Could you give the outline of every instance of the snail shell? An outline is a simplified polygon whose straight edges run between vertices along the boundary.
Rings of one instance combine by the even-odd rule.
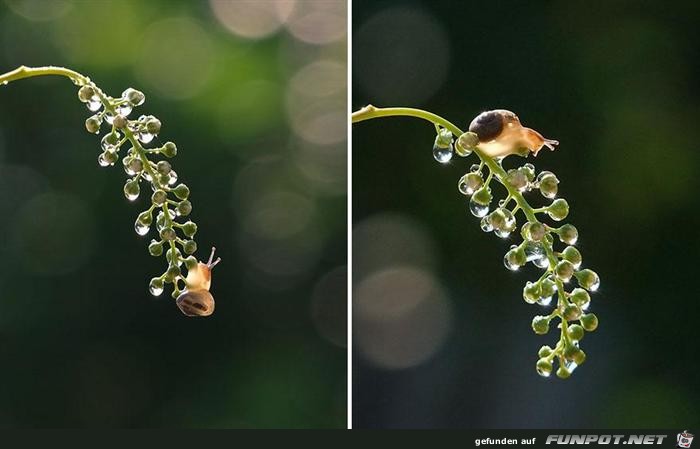
[[[213,296],[208,290],[203,289],[193,290],[194,291],[185,290],[180,294],[176,300],[177,305],[182,312],[187,316],[209,316],[214,312],[215,306],[215,302]]]
[[[531,151],[535,156],[544,145],[553,150],[559,142],[555,140],[545,138],[535,130],[522,126],[518,117],[515,113],[502,109],[483,112],[473,119],[469,127],[469,131],[475,133],[479,139],[479,148],[486,154],[495,158],[503,158],[511,154],[518,154],[525,157]]]

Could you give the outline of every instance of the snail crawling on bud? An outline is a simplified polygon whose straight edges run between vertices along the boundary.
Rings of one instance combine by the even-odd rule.
[[[211,270],[221,261],[221,257],[213,260],[216,248],[212,248],[211,254],[207,263],[200,262],[193,268],[189,270],[185,280],[186,286],[185,290],[177,297],[176,302],[181,311],[187,316],[209,316],[214,312],[215,304],[214,298],[209,291],[211,284]]]
[[[545,138],[538,131],[522,126],[516,114],[508,110],[498,109],[480,113],[469,125],[469,131],[475,133],[479,139],[478,147],[483,153],[495,158],[502,158],[511,154],[518,154],[526,157],[530,151],[536,156],[540,149],[544,146],[554,150],[559,141]]]

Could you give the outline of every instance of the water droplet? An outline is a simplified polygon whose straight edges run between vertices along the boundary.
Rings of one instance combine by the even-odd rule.
[[[113,152],[118,151],[118,146],[120,142],[120,135],[116,132],[114,133],[109,133],[104,136],[101,141],[101,148],[105,151]]]
[[[537,301],[537,303],[543,306],[549,306],[552,300],[552,296],[547,296],[549,297],[540,297]]]
[[[489,210],[489,205],[481,204],[474,200],[474,197],[471,197],[469,204],[469,208],[471,212],[474,216],[479,217],[479,218],[484,217],[488,214]]]
[[[593,292],[597,291],[600,285],[600,280],[597,276],[595,280],[591,285],[590,284],[589,290]]]
[[[94,95],[91,99],[86,102],[86,106],[90,111],[95,112],[96,112],[101,109],[102,105],[101,101],[100,101],[99,97],[95,96]]]
[[[536,258],[532,260],[533,264],[539,268],[547,268],[549,267],[549,263],[548,259],[545,255],[540,256],[542,257]]]
[[[98,164],[102,167],[106,167],[112,165],[110,162],[105,159],[104,154],[100,154],[98,157]]]
[[[510,235],[511,233],[512,232],[505,229],[501,228],[499,229],[497,229],[494,231],[495,235],[496,235],[501,238],[508,238]]]
[[[110,111],[106,110],[103,116],[105,121],[109,124],[112,125],[114,121],[115,115]]]
[[[493,227],[488,218],[489,217],[483,217],[480,224],[482,231],[487,232],[487,233],[493,231]]]
[[[150,226],[142,224],[137,220],[134,227],[137,234],[141,236],[142,236],[146,235],[149,231],[150,230]]]
[[[564,363],[564,367],[571,373],[576,369],[578,365],[573,361],[567,361]]]
[[[508,252],[504,257],[503,261],[506,268],[512,271],[516,271],[521,267],[510,258],[509,257]]]
[[[481,168],[479,164],[474,164],[470,167],[470,171],[475,173],[480,171],[480,167]]]
[[[163,287],[159,285],[152,284],[150,285],[149,286],[149,292],[154,296],[159,296],[163,293],[164,289]]]
[[[537,373],[541,376],[546,378],[551,376],[551,371],[548,371],[537,367]]]
[[[173,170],[171,170],[169,174],[168,185],[172,185],[176,184],[178,180],[178,176],[176,172]]]
[[[131,113],[133,108],[132,107],[130,103],[126,102],[117,107],[117,113],[122,116],[126,117]]]
[[[433,146],[433,155],[435,160],[440,163],[446,163],[450,161],[454,153],[452,144],[450,144],[446,147],[441,146],[437,144]]]
[[[153,134],[149,133],[146,131],[142,131],[138,133],[138,140],[145,144],[149,143],[153,140],[155,136]]]
[[[541,244],[537,242],[527,241],[524,248],[526,255],[526,260],[529,262],[542,258],[544,255],[544,250]]]

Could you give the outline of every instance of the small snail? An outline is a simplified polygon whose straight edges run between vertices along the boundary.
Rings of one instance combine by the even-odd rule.
[[[531,151],[535,156],[544,145],[553,150],[559,142],[555,140],[545,138],[535,130],[522,126],[516,114],[507,110],[498,109],[480,113],[469,125],[469,131],[477,134],[479,141],[479,148],[486,154],[495,158],[502,158],[511,154],[518,154],[525,157]]]
[[[213,261],[216,248],[213,247],[210,257],[207,263],[199,262],[196,267],[189,270],[185,281],[186,287],[176,300],[177,305],[184,314],[188,316],[208,316],[213,313],[215,306],[215,302],[212,295],[209,291],[211,284],[211,270],[221,261],[221,257]]]

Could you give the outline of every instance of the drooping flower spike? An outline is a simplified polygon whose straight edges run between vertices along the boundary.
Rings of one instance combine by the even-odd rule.
[[[553,347],[545,345],[539,349],[536,370],[542,377],[549,377],[554,370],[554,361],[558,362],[556,376],[567,379],[574,370],[586,360],[586,354],[578,347],[586,332],[593,332],[599,324],[595,314],[588,312],[591,300],[590,293],[599,289],[600,279],[594,271],[581,268],[583,261],[581,254],[575,246],[578,239],[578,230],[571,224],[548,224],[541,220],[542,215],[554,222],[562,222],[569,214],[569,205],[565,199],[557,198],[559,179],[549,171],[536,172],[534,165],[526,163],[516,169],[504,170],[502,160],[511,154],[526,157],[531,153],[535,156],[545,146],[554,151],[559,141],[545,138],[537,131],[523,126],[516,114],[508,110],[498,109],[481,113],[471,122],[468,132],[464,132],[447,120],[430,112],[411,108],[379,108],[368,106],[352,114],[353,122],[389,116],[411,116],[430,121],[436,126],[437,134],[433,146],[433,158],[440,163],[449,163],[455,155],[465,157],[475,153],[480,160],[480,164],[473,164],[468,172],[457,181],[458,192],[469,198],[468,207],[472,215],[481,219],[480,226],[484,232],[492,232],[501,238],[508,238],[518,230],[517,216],[520,212],[525,220],[520,229],[522,240],[519,244],[512,244],[504,257],[504,264],[509,270],[516,271],[529,262],[544,271],[540,278],[526,283],[522,295],[525,302],[549,309],[548,315],[535,315],[531,325],[534,332],[541,335],[548,333],[552,321],[559,320],[560,338]],[[522,195],[538,190],[544,198],[554,200],[546,207],[532,208]],[[491,184],[494,179],[505,188],[505,197],[497,202],[495,208]],[[574,280],[578,283],[578,287],[566,288]]]

